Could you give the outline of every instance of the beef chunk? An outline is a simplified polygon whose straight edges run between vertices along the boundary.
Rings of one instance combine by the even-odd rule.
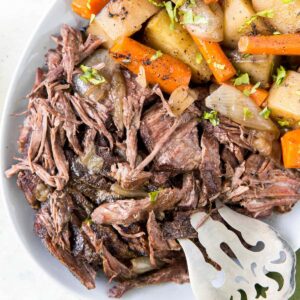
[[[161,149],[155,158],[155,166],[157,170],[166,171],[174,171],[179,172],[186,171],[190,171],[197,168],[201,160],[201,153],[199,145],[197,128],[196,128],[194,123],[191,127],[185,124],[180,126],[172,135],[169,140]],[[156,105],[146,112],[142,119],[141,128],[141,136],[149,152],[151,152],[156,144],[162,137],[167,130],[172,126],[173,122],[172,118],[166,114],[165,110],[163,109],[161,105]],[[187,123],[193,119],[195,115],[189,112],[185,112],[185,121]]]
[[[178,284],[181,284],[189,282],[189,278],[187,270],[185,263],[177,263],[169,267],[164,268],[150,274],[145,275],[141,276],[136,279],[128,280],[118,284],[109,291],[109,296],[115,298],[120,298],[128,291],[134,288],[140,287],[148,285],[159,284],[169,282],[174,282]]]
[[[221,192],[221,176],[220,163],[219,144],[217,140],[212,136],[208,132],[204,131],[201,140],[202,154],[202,158],[200,166],[200,175],[201,175],[203,191],[206,198],[208,199],[212,197]]]

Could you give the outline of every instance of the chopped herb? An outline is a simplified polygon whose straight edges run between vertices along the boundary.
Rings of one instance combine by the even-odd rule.
[[[272,18],[274,17],[274,13],[273,9],[268,9],[264,10],[259,12],[258,11],[256,15],[262,17],[268,18]]]
[[[198,52],[196,55],[196,62],[197,64],[201,64],[202,60],[203,62],[203,58],[201,54],[201,53]]]
[[[225,65],[223,64],[219,64],[215,62],[213,64],[215,68],[222,70],[226,69],[225,68]]]
[[[89,10],[91,10],[91,0],[88,0],[86,5]]]
[[[282,33],[278,31],[274,31],[273,34],[274,35],[280,35]]]
[[[164,7],[164,3],[157,2],[153,0],[148,0],[149,2],[155,6],[160,7]]]
[[[284,80],[287,74],[286,75],[286,71],[284,67],[283,66],[279,66],[281,67],[277,68],[277,75],[274,75],[273,78],[276,84],[276,85],[280,85]]]
[[[94,22],[96,15],[95,14],[91,14],[90,20],[90,24],[92,24]]]
[[[288,4],[293,2],[296,0],[283,0],[281,1],[285,4]]]
[[[270,109],[267,107],[265,107],[259,114],[265,119],[269,119],[271,113],[271,109]]]
[[[98,85],[103,83],[106,82],[105,78],[101,75],[99,74],[98,70],[94,69],[94,68],[83,65],[80,66],[80,67],[83,73],[80,77],[81,80],[86,83],[90,83],[94,85]]]
[[[244,121],[245,121],[253,116],[252,112],[250,111],[248,107],[244,107],[243,110]]]
[[[156,201],[160,192],[160,190],[156,190],[158,191],[153,191],[148,193],[148,194],[150,198],[150,202],[152,203],[156,203]]]
[[[182,24],[207,24],[208,22],[207,18],[203,17],[205,16],[198,15],[194,15],[192,10],[186,10],[188,11],[184,12],[183,17]]]
[[[273,18],[274,16],[274,11],[271,9],[267,9],[269,10],[265,10],[258,12],[257,13],[246,20],[243,25],[241,25],[238,31],[238,32],[242,32],[255,21],[258,17]]]
[[[150,59],[152,61],[156,60],[160,57],[163,56],[163,53],[159,50],[157,51],[156,52]]]
[[[277,121],[278,123],[281,127],[286,127],[290,126],[290,122],[286,120],[279,120]]]
[[[244,53],[246,54],[242,54],[242,58],[246,58],[245,59],[250,57],[252,55],[248,53]]]
[[[173,9],[173,6],[172,1],[168,1],[164,3],[164,5],[165,7],[171,22],[170,25],[170,29],[173,30],[174,30],[176,18],[176,11],[177,10]]]
[[[237,77],[238,78],[233,79],[234,85],[237,86],[245,84],[249,84],[250,82],[249,76],[248,73],[243,73],[241,74]]]
[[[259,87],[261,83],[259,82],[258,82],[249,90],[250,89],[245,89],[243,92],[244,95],[249,97],[250,95],[255,93],[256,92],[258,87]]]
[[[204,112],[203,117],[204,120],[209,120],[212,125],[215,126],[219,125],[220,122],[218,116],[218,112],[213,110],[209,112]]]

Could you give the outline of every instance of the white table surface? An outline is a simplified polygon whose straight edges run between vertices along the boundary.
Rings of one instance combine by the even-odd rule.
[[[9,221],[3,205],[2,199],[0,199],[0,300],[7,300],[79,300],[83,299],[71,293],[60,286],[46,275],[35,263],[28,255],[19,242]],[[25,45],[37,23],[41,17],[50,5],[53,0],[0,0],[0,111],[1,113],[7,89],[16,65],[19,59]]]

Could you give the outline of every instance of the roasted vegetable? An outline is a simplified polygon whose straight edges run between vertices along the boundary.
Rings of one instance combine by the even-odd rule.
[[[281,139],[283,158],[284,166],[287,168],[300,168],[300,129],[296,130],[295,130],[287,132]]]
[[[261,114],[261,110],[250,98],[246,96],[240,91],[234,87],[229,85],[224,84],[209,96],[207,97],[205,102],[207,107],[214,110],[236,122],[246,127],[254,129],[263,131],[267,131],[278,136],[279,131],[275,124],[269,119],[265,119]]]
[[[240,38],[238,45],[240,52],[250,54],[262,54],[285,55],[300,55],[300,34],[299,33],[295,34],[288,34],[264,36],[244,36]]]
[[[281,118],[289,122],[290,126],[300,121],[300,73],[292,71],[288,71],[285,78],[281,84],[274,83],[270,91],[268,99],[268,106],[271,110],[274,117]]]
[[[169,54],[181,60],[191,68],[193,81],[199,83],[204,82],[209,80],[212,74],[207,64],[204,59],[196,59],[200,54],[196,45],[188,33],[179,23],[175,23],[173,31],[170,27],[170,20],[165,10],[163,10],[151,18],[145,29],[145,40],[150,46],[165,53]]]
[[[182,85],[186,86],[189,84],[191,77],[191,71],[189,67],[177,59],[167,54],[163,54],[132,39],[126,37],[117,42],[110,50],[111,57],[134,73],[138,74],[142,65],[144,67],[147,81],[152,84],[159,84],[162,89],[163,90],[168,93],[172,93],[177,88]]]
[[[218,3],[214,3],[209,5],[206,4],[201,0],[196,2],[191,6],[188,0],[180,7],[179,12],[181,22],[192,35],[198,38],[208,41],[217,42],[221,42],[223,39],[223,13],[222,9]]]
[[[300,19],[299,15],[300,9],[300,1],[298,0],[293,1],[275,0],[252,0],[252,5],[256,11],[269,10],[273,10],[273,17],[267,20],[274,28],[282,33],[295,33],[299,31],[300,27]]]
[[[241,85],[236,85],[235,87],[239,90],[243,92],[244,94],[249,95],[250,98],[259,106],[261,106],[267,98],[268,97],[268,93],[266,90],[254,87],[256,86],[254,85],[248,84],[245,84]]]
[[[256,14],[252,6],[251,1],[247,0],[225,0],[224,5],[224,44],[228,47],[232,48],[236,48],[239,40],[242,35],[247,35],[253,33],[267,34],[271,32],[270,31],[260,16],[256,17]]]
[[[249,55],[245,56],[236,51],[234,51],[229,54],[229,56],[233,64],[237,69],[243,73],[247,73],[249,76],[252,83],[260,82],[262,87],[268,87],[270,82],[273,69],[278,65],[279,58],[273,55],[263,55],[265,54],[257,55]]]
[[[231,78],[236,74],[236,71],[231,63],[223,51],[219,43],[207,41],[202,40],[194,36],[192,36],[199,49],[200,52],[203,56],[208,64],[208,65],[211,70],[217,81],[217,82],[221,83],[225,82]]]
[[[143,23],[160,9],[158,7],[152,4],[147,0],[114,0],[116,1],[111,1],[104,7],[100,13],[90,25],[87,32],[97,36],[105,41],[105,46],[110,48],[117,39],[125,36],[129,36],[141,29]]]
[[[72,10],[83,18],[90,19],[92,15],[94,15],[98,14],[101,10],[109,1],[110,0],[73,0],[72,5]]]

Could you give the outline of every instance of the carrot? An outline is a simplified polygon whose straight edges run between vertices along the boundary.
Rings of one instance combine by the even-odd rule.
[[[95,15],[99,13],[102,9],[110,0],[73,0],[72,5],[72,10],[80,16],[87,19],[90,19],[93,14]]]
[[[204,3],[208,5],[211,4],[217,3],[219,1],[217,0],[204,0]]]
[[[284,166],[287,168],[300,168],[300,129],[296,129],[298,130],[293,130],[286,133],[281,139],[283,158]]]
[[[205,41],[194,36],[191,36],[197,45],[201,53],[205,59],[208,65],[216,79],[218,83],[222,83],[228,80],[233,77],[237,73],[230,61],[226,56],[223,51],[219,43],[209,41]]]
[[[285,55],[300,55],[300,34],[279,34],[281,35],[259,36],[242,36],[239,41],[238,46],[240,52],[250,54],[262,54]]]
[[[253,93],[248,96],[259,106],[261,106],[264,102],[268,96],[269,93],[265,90],[260,88],[257,88]],[[249,84],[244,84],[242,85],[236,85],[235,87],[239,90],[243,92],[244,91],[251,91],[251,90],[253,87],[253,85]]]
[[[110,49],[110,53],[113,59],[114,59],[135,74],[138,74],[141,66],[144,67],[147,82],[154,84],[159,84],[164,92],[171,93],[180,86],[186,86],[189,84],[191,77],[191,71],[187,65],[171,56],[160,52],[146,46],[128,37],[125,37],[120,40]]]

